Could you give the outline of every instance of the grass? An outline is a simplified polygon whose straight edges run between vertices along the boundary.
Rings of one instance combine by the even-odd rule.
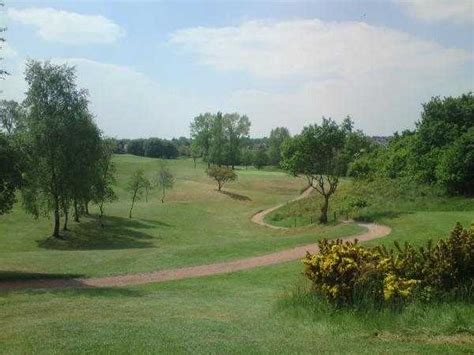
[[[133,220],[128,218],[130,199],[125,189],[127,180],[136,168],[141,167],[150,178],[159,168],[159,160],[125,155],[113,158],[117,168],[117,185],[115,189],[119,197],[118,201],[106,206],[105,228],[100,228],[96,217],[85,218],[78,224],[71,222],[71,232],[67,234],[65,240],[55,240],[48,237],[51,232],[51,220],[47,218],[36,220],[24,213],[18,204],[11,214],[0,216],[0,278],[11,277],[11,271],[24,278],[32,274],[53,274],[95,276],[140,272],[229,260],[258,255],[313,242],[322,237],[334,237],[352,234],[360,230],[357,226],[318,227],[289,231],[275,231],[255,225],[249,218],[259,210],[291,199],[298,195],[303,184],[303,180],[292,178],[280,171],[248,169],[238,170],[239,180],[224,187],[225,193],[217,193],[215,183],[204,174],[205,165],[201,164],[195,169],[191,160],[174,160],[167,162],[177,178],[175,188],[168,193],[164,205],[160,200],[160,191],[152,190],[147,201],[143,200],[135,206]],[[92,207],[92,213],[98,212]]]
[[[389,225],[393,231],[390,236],[379,241],[373,241],[367,244],[373,244],[383,243],[391,246],[395,240],[403,242],[408,241],[418,245],[429,239],[438,239],[447,235],[447,234],[457,221],[466,227],[474,222],[474,198],[448,197],[424,190],[419,190],[415,187],[405,190],[388,182],[376,182],[370,184],[343,179],[335,195],[331,198],[329,214],[332,223],[347,218],[346,214],[341,212],[347,204],[349,198],[362,198],[368,203],[367,207],[351,212],[350,217],[365,221],[373,221],[384,224]],[[314,192],[310,198],[289,203],[268,215],[265,221],[276,225],[290,227],[299,226],[309,226],[313,220],[315,224],[320,210],[321,196]]]
[[[292,262],[284,264],[224,275],[142,286],[110,289],[57,290],[41,291],[19,291],[1,294],[0,305],[2,309],[0,343],[2,353],[82,353],[86,352],[129,353],[153,352],[158,353],[392,353],[471,353],[474,349],[474,307],[465,304],[413,305],[402,312],[390,311],[371,313],[334,310],[307,293],[307,283],[300,274],[301,263]]]
[[[402,310],[364,311],[332,308],[310,292],[308,281],[301,275],[302,267],[300,261],[216,276],[139,286],[101,289],[35,290],[0,291],[0,328],[0,353],[216,353],[474,353],[474,306],[472,302],[413,304]],[[272,230],[254,225],[249,220],[253,213],[295,197],[304,186],[304,181],[292,178],[276,170],[239,170],[239,182],[224,187],[229,194],[218,194],[212,181],[205,177],[202,164],[195,170],[191,161],[181,160],[168,162],[177,177],[176,188],[168,194],[166,204],[159,202],[158,192],[152,192],[148,200],[138,203],[132,220],[126,219],[129,203],[124,187],[128,176],[140,165],[150,177],[158,165],[157,160],[118,155],[115,159],[118,170],[117,192],[121,200],[107,207],[106,228],[100,228],[94,216],[75,225],[65,241],[48,240],[52,222],[45,218],[35,221],[16,207],[14,213],[0,217],[0,277],[4,279],[51,277],[93,276],[144,271],[233,259],[260,254],[314,241],[323,236],[335,237],[354,233],[361,229],[352,225],[320,227],[303,222],[308,215],[302,214],[301,226],[287,231]],[[387,224],[393,228],[392,235],[372,243],[390,243],[396,239],[423,242],[429,237],[444,236],[458,219],[466,225],[474,219],[472,200],[456,199],[435,200],[433,196],[408,201],[393,195],[390,200],[372,191],[370,204],[363,216]],[[313,208],[319,202],[314,198],[289,204],[277,211],[284,217],[280,222],[284,224],[289,212]],[[342,201],[352,187],[350,181],[344,181],[335,200]]]

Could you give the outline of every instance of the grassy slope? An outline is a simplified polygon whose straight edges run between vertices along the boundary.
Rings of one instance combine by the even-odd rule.
[[[354,185],[348,180],[343,180],[336,193],[331,199],[329,215],[333,223],[334,211],[338,213],[337,218],[346,218],[338,212],[344,204],[345,199],[355,188],[359,195],[363,195],[369,206],[357,212],[356,217],[388,225],[394,229],[390,236],[378,241],[373,241],[369,244],[383,243],[389,246],[393,246],[393,241],[408,241],[419,245],[430,239],[436,239],[446,236],[457,221],[467,227],[474,222],[474,199],[458,197],[454,198],[436,196],[432,194],[419,194],[415,191],[407,191],[405,196],[397,195],[397,190],[386,185],[378,186],[378,191],[373,189],[368,185]],[[289,203],[268,215],[265,220],[272,224],[289,227],[293,227],[296,219],[297,226],[306,226],[310,224],[312,218],[315,222],[319,214],[321,199],[319,194],[315,193],[308,199]]]
[[[133,220],[127,218],[130,201],[124,189],[128,178],[136,168],[142,167],[150,178],[159,167],[159,160],[124,155],[115,157],[118,179],[116,189],[119,198],[117,202],[106,206],[107,219],[105,228],[100,228],[94,218],[84,218],[80,224],[71,223],[72,231],[64,242],[47,239],[51,229],[51,221],[45,217],[37,221],[23,213],[18,205],[11,214],[0,217],[0,278],[36,277],[34,273],[52,273],[64,276],[94,276],[146,271],[188,265],[195,265],[262,254],[300,244],[310,243],[323,236],[332,237],[351,234],[361,229],[355,226],[343,226],[324,228],[316,228],[286,232],[270,230],[253,224],[250,220],[251,215],[259,210],[296,197],[303,185],[302,180],[292,178],[281,172],[271,171],[239,170],[239,181],[223,187],[227,191],[242,195],[230,196],[216,192],[213,181],[205,176],[203,164],[194,169],[191,160],[177,160],[168,162],[177,177],[175,188],[168,195],[163,205],[160,200],[160,191],[153,190],[148,198],[148,202],[142,201],[135,206]],[[251,200],[242,200],[243,195]]]
[[[389,311],[375,314],[331,310],[324,303],[307,298],[308,284],[300,274],[301,263],[294,262],[219,276],[134,287],[102,289],[1,292],[0,297],[1,316],[0,353],[27,352],[138,352],[253,353],[294,352],[371,353],[415,352],[434,353],[474,353],[474,306],[470,304],[413,305],[401,312]],[[253,171],[242,172],[240,182],[228,189],[252,197],[252,202],[235,201],[226,196],[214,195],[213,187],[202,175],[202,170],[185,167],[183,162],[172,162],[182,174],[176,188],[165,207],[157,202],[142,203],[136,214],[139,225],[127,225],[122,238],[133,231],[153,236],[144,240],[136,235],[125,240],[99,239],[89,241],[103,246],[91,250],[79,241],[76,247],[83,250],[59,250],[40,248],[30,230],[37,226],[16,212],[0,224],[0,228],[20,231],[16,237],[1,241],[3,250],[0,260],[2,267],[16,265],[27,270],[44,270],[61,273],[68,269],[92,275],[115,272],[230,258],[257,253],[314,238],[314,233],[302,228],[287,232],[269,231],[249,223],[248,218],[254,211],[288,199],[297,194],[303,184],[279,174]],[[422,242],[426,237],[444,233],[451,228],[454,219],[468,223],[473,217],[472,210],[466,208],[446,210],[446,203],[460,204],[451,200],[440,203],[436,212],[426,212],[420,207],[406,214],[386,214],[380,218],[394,228],[391,238],[408,238]],[[129,157],[119,157],[120,187],[124,184],[123,178],[138,161],[152,165],[156,162]],[[126,216],[127,204],[116,203],[107,211],[114,216]],[[124,245],[144,241],[153,243],[157,248],[134,248]],[[49,230],[49,224],[45,220],[35,229],[45,235]],[[116,232],[123,231],[125,220],[120,219]],[[178,229],[176,222],[184,218],[187,222]],[[119,244],[113,249],[105,247],[111,242]],[[156,220],[171,226],[156,226]],[[259,183],[256,178],[262,178],[266,180]]]

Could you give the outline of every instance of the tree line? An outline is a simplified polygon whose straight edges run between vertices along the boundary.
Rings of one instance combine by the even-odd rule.
[[[392,137],[387,145],[377,145],[356,159],[351,165],[349,175],[356,178],[373,179],[379,177],[401,180],[407,184],[412,183],[426,184],[452,195],[474,195],[474,97],[471,92],[455,97],[434,97],[427,103],[423,104],[423,111],[415,129],[397,133]]]

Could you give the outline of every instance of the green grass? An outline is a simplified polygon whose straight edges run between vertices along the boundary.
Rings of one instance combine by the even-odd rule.
[[[361,230],[356,226],[316,227],[310,229],[287,231],[276,231],[256,225],[249,218],[257,211],[291,199],[298,195],[303,183],[302,179],[293,178],[280,171],[270,170],[242,169],[238,171],[239,180],[223,187],[230,194],[217,193],[215,183],[204,174],[205,165],[201,164],[195,169],[191,160],[172,160],[168,162],[177,179],[174,189],[169,192],[163,205],[160,200],[160,191],[152,191],[148,197],[148,202],[140,201],[134,209],[134,219],[128,219],[130,199],[124,188],[129,177],[136,168],[143,168],[148,176],[152,177],[159,167],[159,160],[125,155],[114,157],[117,168],[117,185],[115,189],[119,197],[118,201],[106,206],[106,228],[99,228],[96,218],[83,218],[80,224],[71,222],[71,231],[63,241],[49,238],[51,231],[51,220],[47,218],[37,220],[25,214],[18,205],[11,214],[0,216],[0,278],[23,278],[40,277],[47,272],[64,277],[79,276],[96,276],[140,272],[222,261],[263,254],[297,245],[311,243],[322,237],[335,237],[351,234]]]
[[[471,353],[474,349],[474,306],[465,304],[413,305],[402,312],[386,311],[379,313],[367,313],[351,311],[337,311],[307,295],[307,283],[300,274],[302,264],[293,262],[285,264],[224,275],[127,288],[39,291],[20,291],[4,293],[0,299],[1,317],[0,351],[4,353],[36,352],[45,353],[76,353],[80,352],[135,353],[149,352],[160,353],[352,353]]]
[[[361,220],[372,221],[388,225],[394,230],[389,237],[368,243],[373,245],[379,243],[390,245],[396,240],[403,242],[408,241],[418,245],[423,243],[430,239],[435,240],[446,236],[457,221],[467,227],[474,222],[474,199],[472,198],[442,196],[426,190],[417,191],[416,187],[409,189],[403,190],[398,186],[392,186],[387,182],[378,182],[371,184],[360,182],[355,184],[352,180],[343,179],[335,195],[331,198],[329,212],[330,222],[335,224],[339,220],[348,218],[342,211],[349,196],[362,197],[367,201],[368,206],[357,211],[353,211],[350,216]],[[316,223],[320,212],[321,196],[314,192],[311,197],[307,199],[288,203],[281,208],[271,213],[266,217],[266,222],[287,227],[302,226],[308,226],[311,222]]]
[[[474,353],[474,303],[411,304],[403,310],[363,311],[333,308],[311,294],[309,282],[301,275],[302,267],[300,261],[217,276],[130,287],[95,289],[0,291],[0,353],[189,353]],[[245,200],[216,192],[214,184],[203,173],[204,165],[194,169],[191,161],[181,160],[168,162],[177,177],[176,187],[169,195],[165,204],[161,204],[156,191],[149,196],[149,202],[139,202],[131,222],[127,217],[129,202],[124,188],[127,178],[135,168],[142,166],[150,177],[158,165],[157,160],[117,155],[118,181],[116,189],[121,200],[107,207],[106,228],[100,228],[95,218],[85,219],[79,224],[72,223],[73,230],[63,242],[49,240],[51,221],[45,218],[36,221],[22,212],[17,206],[12,214],[0,217],[0,277],[7,279],[51,277],[93,276],[143,271],[228,260],[260,254],[314,241],[323,236],[335,237],[354,233],[360,229],[354,226],[307,226],[303,219],[309,215],[303,213],[300,227],[285,231],[271,230],[250,223],[250,216],[259,210],[295,198],[305,183],[276,170],[239,170],[239,182],[226,186],[224,190],[250,198]],[[388,198],[374,192],[370,194],[371,204],[363,213],[365,217],[390,225],[394,230],[390,236],[372,243],[391,243],[396,239],[421,243],[431,237],[444,236],[458,219],[466,225],[474,219],[472,200],[426,197],[406,199],[395,195]],[[284,206],[277,212],[285,216],[280,222],[290,225],[292,214],[317,208],[318,200],[313,198]],[[335,200],[342,200],[352,187],[350,181],[344,181]]]

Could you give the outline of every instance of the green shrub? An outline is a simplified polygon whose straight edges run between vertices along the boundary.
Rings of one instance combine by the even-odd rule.
[[[352,304],[368,301],[375,305],[382,304],[400,304],[414,298],[428,299],[451,294],[458,294],[472,291],[472,286],[474,282],[474,230],[463,229],[461,225],[457,224],[448,238],[439,240],[434,246],[430,240],[426,246],[418,249],[407,243],[402,247],[395,242],[395,249],[388,250],[384,245],[373,248],[365,248],[356,242],[344,242],[340,240],[331,241],[323,240],[319,242],[320,253],[311,255],[309,252],[303,260],[305,267],[304,274],[312,281],[314,290],[335,304]]]

